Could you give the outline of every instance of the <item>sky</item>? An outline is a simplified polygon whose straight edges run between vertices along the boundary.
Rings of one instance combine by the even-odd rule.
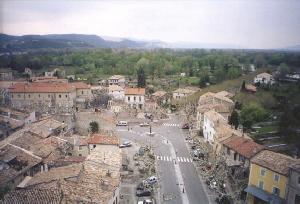
[[[162,41],[167,42],[190,42],[210,44],[222,44],[233,45],[245,48],[280,48],[289,46],[300,45],[300,0],[294,0],[181,0],[168,1],[164,0],[141,0],[137,1],[121,0],[50,0],[0,0],[0,32],[13,35],[36,34],[64,34],[68,33],[87,34],[95,34],[101,36],[109,36]]]

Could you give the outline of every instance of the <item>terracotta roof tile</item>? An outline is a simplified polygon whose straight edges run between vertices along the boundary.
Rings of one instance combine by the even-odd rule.
[[[114,136],[103,135],[97,134],[93,134],[95,135],[92,135],[90,139],[88,141],[89,144],[96,144],[113,145],[119,145],[119,141],[118,137]]]
[[[5,195],[3,199],[0,203],[6,204],[19,203],[30,203],[49,204],[47,203],[55,204],[59,204],[61,203],[62,195],[60,190],[58,189],[22,189],[20,190],[12,191]]]
[[[251,160],[252,163],[262,166],[280,174],[287,176],[288,175],[289,167],[292,164],[296,162],[296,159],[293,159],[293,158],[286,155],[270,151],[271,150],[264,150],[254,156]]]
[[[14,93],[66,93],[71,92],[75,90],[75,87],[70,84],[66,83],[18,83],[13,85],[9,88],[9,92]]]
[[[125,91],[125,95],[145,95],[145,88],[126,88]]]
[[[260,145],[249,139],[247,139],[243,137],[233,136],[222,142],[224,146],[225,146],[235,151],[241,155],[249,159],[250,159],[254,156],[259,152],[264,149],[264,146]]]

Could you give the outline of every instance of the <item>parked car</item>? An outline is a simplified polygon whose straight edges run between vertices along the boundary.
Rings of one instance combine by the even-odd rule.
[[[143,198],[137,202],[139,203],[137,204],[154,204],[154,200],[150,198]]]
[[[141,184],[138,184],[136,190],[144,190],[145,187],[144,187],[143,183],[139,183]]]
[[[141,127],[146,127],[150,125],[151,124],[145,122],[138,125]]]
[[[131,142],[127,141],[124,141],[126,142],[122,142],[124,143],[119,146],[121,148],[128,147],[132,146]]]
[[[146,181],[148,182],[146,183],[153,184],[157,182],[157,178],[154,176],[152,176],[148,178],[147,179]]]
[[[127,121],[117,121],[119,122],[115,125],[118,126],[127,126]]]
[[[137,190],[136,192],[136,196],[140,197],[145,196],[151,196],[151,191],[147,189],[143,190]]]
[[[186,123],[182,125],[182,129],[189,129],[189,127],[190,127],[188,123]]]

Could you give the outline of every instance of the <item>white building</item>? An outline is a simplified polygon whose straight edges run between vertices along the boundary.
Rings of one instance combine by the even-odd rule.
[[[125,101],[131,108],[135,108],[142,109],[144,108],[145,98],[145,89],[143,88],[129,88],[125,89]]]
[[[112,85],[117,85],[123,87],[125,87],[125,77],[121,75],[115,75],[111,76],[108,80],[108,84],[111,86]]]
[[[199,131],[202,128],[203,124],[203,117],[204,113],[210,110],[214,110],[220,114],[226,119],[230,116],[234,108],[234,102],[228,97],[232,97],[232,93],[231,95],[230,93],[225,91],[222,91],[217,93],[209,92],[208,92],[200,96],[198,103],[197,112],[197,118],[196,127]]]
[[[211,110],[204,113],[203,133],[204,139],[211,144],[213,144],[216,137],[217,130],[218,126],[225,124],[227,122],[225,118],[214,110]]]
[[[114,85],[110,85],[108,88],[108,94],[112,96],[114,99],[123,100],[125,96],[125,92],[124,88],[120,87],[122,86]]]
[[[267,84],[271,85],[275,83],[274,79],[272,75],[267,73],[260,73],[262,74],[258,74],[254,79],[254,83]]]

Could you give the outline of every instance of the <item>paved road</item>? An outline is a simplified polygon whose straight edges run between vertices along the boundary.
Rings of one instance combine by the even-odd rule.
[[[179,128],[182,123],[179,116],[172,115],[169,120],[159,121],[160,125],[153,125],[152,131],[156,133],[154,137],[147,136],[146,132],[149,132],[149,128],[145,127],[133,126],[131,131],[128,131],[127,128],[118,128],[118,133],[121,138],[125,140],[129,140],[153,147],[158,168],[158,174],[160,183],[160,197],[161,203],[184,204],[208,204],[209,202],[203,186],[195,169],[184,138],[187,132]]]

